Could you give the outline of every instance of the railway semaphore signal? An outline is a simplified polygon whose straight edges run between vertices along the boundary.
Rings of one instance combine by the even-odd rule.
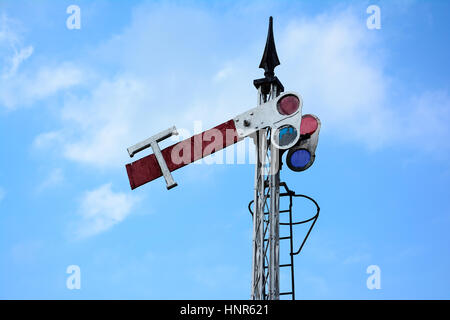
[[[178,185],[171,174],[176,170],[249,137],[253,139],[256,149],[255,181],[253,209],[249,208],[253,217],[252,266],[252,281],[251,298],[257,300],[269,299],[274,300],[279,299],[282,294],[291,294],[295,300],[294,283],[294,267],[293,256],[300,252],[318,216],[319,208],[315,200],[303,195],[297,195],[287,188],[287,184],[280,182],[281,156],[287,151],[286,161],[288,167],[294,171],[304,171],[314,163],[320,128],[320,120],[314,115],[302,115],[303,102],[301,96],[294,92],[284,92],[284,87],[273,71],[280,64],[276,50],[273,32],[273,19],[270,17],[266,44],[260,67],[264,69],[264,78],[253,80],[258,93],[256,106],[251,107],[246,111],[219,125],[161,150],[158,143],[171,136],[179,134],[174,126],[128,148],[130,158],[150,147],[154,153],[126,165],[131,190],[163,176],[168,190]],[[317,208],[317,213],[313,218],[298,222],[292,221],[292,201],[293,197],[303,197],[313,201]],[[313,222],[298,251],[293,250],[293,225],[309,222]],[[292,290],[288,292],[280,292],[280,267],[291,267]],[[291,250],[290,254],[291,264],[280,265],[280,252],[279,241],[289,238]],[[289,223],[280,223],[280,196],[288,196],[290,200],[289,210],[281,210],[281,212],[289,212]],[[283,224],[290,227],[288,237],[280,237],[280,228]],[[280,184],[287,191],[280,194]]]

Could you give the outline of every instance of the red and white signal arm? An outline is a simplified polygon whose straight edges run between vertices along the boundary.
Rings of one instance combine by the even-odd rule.
[[[175,127],[170,128],[129,148],[128,152],[131,158],[137,153],[151,146],[154,153],[126,165],[127,172],[132,190],[163,175],[166,181],[167,189],[174,188],[177,184],[173,179],[171,172],[229,146],[255,133],[261,129],[270,127],[272,129],[271,142],[279,149],[286,150],[296,145],[299,141],[301,134],[300,125],[302,121],[302,99],[300,95],[294,92],[285,92],[278,97],[249,110],[213,128],[161,150],[158,145],[159,142],[173,135],[178,135]]]

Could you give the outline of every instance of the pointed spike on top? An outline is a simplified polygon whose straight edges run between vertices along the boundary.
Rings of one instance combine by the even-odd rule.
[[[265,77],[274,77],[274,70],[276,66],[281,65],[277,55],[274,38],[273,31],[273,18],[274,17],[270,16],[269,21],[269,27],[268,32],[265,49],[263,55],[259,68],[265,69]]]

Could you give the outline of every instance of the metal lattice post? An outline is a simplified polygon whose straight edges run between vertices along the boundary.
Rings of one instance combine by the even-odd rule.
[[[278,150],[270,144],[271,129],[261,129],[255,137],[256,151],[255,182],[254,202],[255,204],[255,210],[253,223],[253,254],[252,299],[262,300],[265,299],[279,299],[279,184],[280,180],[279,175]],[[264,95],[259,89],[259,102],[263,103],[277,96],[278,88],[272,85],[272,89],[270,95]]]
[[[265,227],[264,218],[264,204],[263,200],[264,196],[264,160],[266,147],[265,144],[266,129],[262,129],[257,132],[254,137],[256,154],[255,175],[254,202],[255,207],[253,217],[253,233],[252,276],[252,294],[251,298],[257,300],[261,300],[265,298],[265,283],[264,254],[264,231]],[[258,105],[262,105],[264,98],[260,88],[258,88]]]
[[[280,291],[279,280],[279,261],[280,263],[279,254],[279,208],[280,186],[279,157],[279,151],[272,143],[269,148],[270,152],[269,181],[270,208],[269,213],[269,222],[270,228],[269,243],[270,247],[269,268],[269,300],[278,300]],[[273,84],[271,87],[271,99],[275,98],[278,94],[278,89]]]
[[[277,148],[271,144],[271,128],[259,130],[254,136],[256,151],[255,180],[253,226],[252,295],[252,299],[259,300],[268,299],[272,300],[279,299],[279,186],[280,182],[279,171],[279,153]],[[258,106],[277,97],[285,89],[274,73],[274,68],[280,64],[276,51],[273,33],[273,20],[270,16],[266,47],[259,67],[265,69],[264,78],[255,80],[254,84],[258,90]]]
[[[259,300],[269,299],[274,300],[279,299],[279,184],[280,180],[279,175],[279,155],[278,151],[270,142],[271,129],[263,129],[258,132],[254,138],[256,146],[255,185],[254,196],[255,212],[253,216],[253,261],[252,284],[252,299]],[[276,97],[279,93],[279,88],[275,85],[271,83],[271,89],[269,94],[264,94],[259,88],[258,93],[258,103],[261,104]]]

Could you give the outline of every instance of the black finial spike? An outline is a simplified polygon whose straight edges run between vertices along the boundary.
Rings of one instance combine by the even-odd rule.
[[[273,31],[273,18],[274,17],[270,16],[269,21],[269,26],[266,44],[264,52],[259,68],[263,68],[265,71],[264,75],[268,78],[274,76],[274,70],[276,66],[281,65],[277,55],[274,38]]]
[[[254,80],[253,83],[256,88],[263,94],[266,95],[270,93],[275,87],[277,95],[284,91],[284,87],[278,78],[274,75],[274,70],[276,66],[281,65],[277,55],[273,33],[273,20],[272,15],[269,20],[269,26],[266,44],[263,56],[259,67],[265,69],[264,78]]]

